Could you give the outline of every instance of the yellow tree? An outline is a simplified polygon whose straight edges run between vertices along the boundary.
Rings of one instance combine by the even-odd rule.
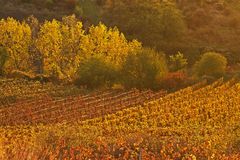
[[[38,50],[39,50],[43,57],[43,73],[49,75],[55,76],[59,78],[63,76],[61,69],[59,64],[62,58],[61,52],[62,48],[62,35],[60,30],[61,28],[61,23],[58,21],[54,20],[52,21],[45,21],[45,23],[41,26],[40,31],[38,35],[38,37],[36,41],[36,46]]]
[[[75,74],[79,66],[81,60],[83,56],[82,55],[82,50],[81,45],[83,37],[85,36],[84,33],[82,22],[78,21],[74,15],[71,16],[63,17],[62,21],[61,34],[62,32],[63,41],[62,46],[63,44],[62,55],[65,57],[62,59],[62,63],[61,66],[63,67],[62,69],[64,73],[68,78],[72,78]]]
[[[21,70],[26,71],[24,70],[29,70],[28,62],[29,58],[29,53],[28,49],[31,42],[31,30],[29,26],[24,22],[20,22],[12,18],[7,18],[6,20],[2,19],[0,22],[0,46],[3,46],[7,51],[9,55],[9,58],[6,64],[5,68],[7,72],[8,72],[15,69],[17,70]]]
[[[93,26],[89,28],[89,32],[87,34],[84,32],[82,22],[78,21],[74,16],[69,16],[63,18],[62,22],[55,20],[51,21],[46,21],[40,28],[36,42],[36,46],[37,48],[43,56],[44,73],[48,75],[56,76],[58,78],[63,78],[72,79],[77,71],[79,67],[80,62],[93,56],[103,56],[106,62],[111,62],[117,67],[121,66],[121,64],[129,53],[136,53],[136,49],[137,50],[141,48],[141,44],[135,40],[131,41],[127,41],[123,34],[119,32],[117,28],[111,28],[109,29],[104,25],[100,23],[98,26]]]
[[[63,23],[56,20],[51,21],[47,21],[41,26],[40,31],[38,35],[38,39],[36,41],[36,45],[40,52],[41,52],[43,56],[44,74],[55,76],[59,78],[71,78],[75,73],[78,67],[80,61],[81,47],[80,45],[84,32],[82,28],[82,23],[76,20],[75,16],[69,16],[63,18]]]
[[[136,53],[136,50],[140,49],[142,44],[135,40],[131,41],[128,41],[123,34],[119,32],[120,31],[116,28],[112,28],[108,29],[104,24],[100,23],[99,25],[90,27],[88,35],[85,36],[82,45],[81,43],[82,50],[83,48],[83,53],[85,57],[98,56],[103,56],[106,60],[107,62],[111,62],[115,64],[117,68],[118,67],[121,66],[122,63],[128,54],[132,53]]]

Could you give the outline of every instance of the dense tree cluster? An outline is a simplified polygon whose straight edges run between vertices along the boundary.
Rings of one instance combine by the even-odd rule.
[[[181,12],[174,3],[169,2],[163,3],[164,2],[146,1],[142,0],[138,1],[116,1],[112,2],[115,4],[106,9],[103,14],[103,21],[107,24],[111,26],[118,26],[120,30],[127,34],[131,38],[136,38],[143,42],[143,44],[148,46],[155,47],[159,49],[163,49],[161,45],[164,43],[169,42],[173,43],[178,40],[183,36],[186,29],[185,23]]]
[[[217,1],[212,2],[203,0],[198,2],[187,0],[176,1],[172,0],[161,1],[147,0],[94,0],[90,1],[78,0],[66,0],[56,1],[54,0],[37,2],[29,0],[19,0],[13,1],[11,3],[39,5],[37,6],[54,10],[58,7],[63,6],[68,13],[75,13],[77,16],[67,16],[60,18],[47,20],[37,19],[32,16],[21,21],[13,18],[5,18],[0,21],[0,45],[1,49],[0,60],[0,71],[1,75],[21,71],[27,72],[36,75],[42,75],[56,79],[71,81],[75,81],[78,85],[96,86],[109,86],[109,84],[120,83],[126,87],[149,88],[158,88],[165,85],[159,83],[171,82],[170,86],[182,86],[180,83],[193,79],[208,76],[216,77],[225,76],[226,71],[230,70],[235,75],[239,61],[237,39],[235,33],[240,27],[236,18],[238,12],[236,7],[231,10],[226,7],[233,7],[232,4],[238,5],[237,2]],[[221,55],[205,60],[205,52],[215,52]],[[94,79],[100,84],[94,84],[88,85],[89,79]],[[225,57],[223,62],[218,64],[219,56]],[[94,66],[103,66],[96,72]],[[217,19],[214,19],[215,14],[219,15]],[[217,73],[219,68],[221,68],[221,73]],[[212,71],[208,71],[209,65]],[[228,28],[231,28],[231,34]],[[118,78],[112,78],[113,75]],[[98,72],[102,74],[95,74]]]
[[[82,22],[77,20],[74,15],[68,17],[64,17],[62,21],[53,20],[51,21],[46,21],[42,24],[37,26],[29,25],[25,22],[20,22],[12,18],[2,19],[0,23],[0,45],[4,47],[9,55],[9,59],[4,66],[4,71],[8,73],[14,70],[20,70],[30,72],[35,72],[32,68],[41,68],[43,72],[37,71],[37,72],[63,79],[69,79],[73,78],[79,66],[80,62],[84,61],[91,57],[104,56],[104,61],[113,63],[117,67],[122,63],[128,54],[134,54],[136,50],[141,49],[141,45],[137,40],[127,41],[122,33],[119,32],[117,28],[108,28],[104,25],[100,23],[99,25],[90,27],[89,31],[85,31],[82,27]],[[35,32],[39,27],[39,31]],[[41,63],[33,63],[37,61]],[[32,54],[37,56],[31,56]]]

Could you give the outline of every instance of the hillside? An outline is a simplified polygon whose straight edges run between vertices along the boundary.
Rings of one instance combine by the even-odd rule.
[[[1,8],[0,13],[0,18],[2,18],[13,17],[17,19],[22,20],[31,15],[33,15],[42,21],[47,20],[56,19],[60,20],[63,16],[75,14],[80,18],[86,20],[90,20],[92,23],[95,19],[96,18],[92,16],[94,16],[98,17],[95,12],[96,7],[94,3],[90,1],[72,0],[40,0],[36,1],[32,0],[1,0],[0,3]]]
[[[33,15],[37,17],[42,19],[42,20],[46,18],[47,19],[57,18],[58,19],[64,15],[69,14],[71,14],[71,10],[66,7],[64,7],[64,3],[57,3],[53,6],[52,6],[49,4],[46,3],[48,2],[44,0],[40,0],[33,3],[33,1],[15,0],[11,0],[7,1],[3,0],[0,3],[1,8],[0,12],[0,16],[1,18],[5,18],[10,16],[21,20],[28,16]]]
[[[65,115],[69,115],[62,123],[53,124],[49,123],[41,124],[29,124],[13,126],[0,125],[0,143],[5,144],[1,149],[0,156],[9,159],[13,159],[29,157],[32,159],[37,159],[41,158],[46,159],[62,159],[66,158],[81,159],[91,158],[104,159],[137,159],[139,156],[144,159],[154,158],[157,159],[181,159],[188,158],[206,159],[212,157],[215,159],[238,159],[239,157],[239,113],[240,100],[239,93],[239,84],[235,79],[224,83],[221,79],[206,87],[204,83],[190,87],[184,89],[150,101],[150,102],[135,104],[131,107],[126,107],[129,103],[121,103],[120,107],[125,109],[104,116],[104,112],[108,110],[107,106],[101,111],[102,115],[98,115],[96,118],[90,118],[86,120],[70,121],[69,117],[80,117],[84,114],[75,112],[73,108],[83,107],[80,101],[73,107],[65,104],[65,110],[59,110],[62,116],[55,114],[51,114],[51,118],[62,119]],[[49,103],[43,111],[50,114],[62,101],[60,99],[53,104]],[[96,103],[93,101],[98,101],[97,97],[104,99],[103,93],[98,93],[94,96],[85,96],[85,100],[89,103]],[[12,124],[13,120],[16,122],[21,122],[17,117],[12,119],[5,119],[6,113],[0,115],[6,124]],[[19,110],[15,110],[15,115],[22,115],[26,121],[34,123],[23,114],[24,108],[23,111]],[[35,110],[36,106],[31,104],[38,99],[28,102],[29,110],[40,112]],[[128,93],[126,97],[128,102],[135,101],[133,97]],[[31,93],[30,95],[38,97],[43,94],[39,90],[39,93]],[[99,111],[88,108],[87,113],[96,113]],[[112,92],[104,93],[108,97],[115,94]],[[40,101],[44,105],[50,100],[46,99]],[[70,99],[64,103],[75,104]],[[2,108],[0,113],[4,113],[6,109]],[[79,96],[75,95],[73,99],[77,100]],[[146,97],[150,98],[151,96],[147,93]],[[72,111],[70,116],[67,111]],[[9,109],[15,106],[11,105]],[[112,109],[116,107],[111,106]],[[21,100],[22,104],[25,103]]]
[[[154,100],[165,95],[164,91],[153,92],[149,90],[141,91],[135,89],[129,90],[109,90],[90,93],[84,93],[84,91],[74,86],[58,86],[50,83],[46,84],[41,84],[37,82],[29,82],[25,80],[17,80],[9,79],[0,81],[0,91],[3,93],[0,97],[0,109],[2,117],[0,117],[0,125],[13,125],[36,124],[45,123],[43,124],[56,123],[61,123],[64,121],[73,122],[77,120],[85,120],[91,118],[102,116],[107,114],[114,113],[123,109],[128,108]]]
[[[151,160],[240,160],[240,42],[239,38],[240,28],[240,0],[0,0],[0,160]]]
[[[195,60],[201,52],[208,50],[212,50],[220,52],[226,55],[234,63],[238,62],[236,59],[239,49],[239,40],[238,36],[240,31],[240,21],[238,17],[240,16],[240,3],[236,0],[229,1],[217,0],[204,0],[200,1],[182,0],[174,1],[184,16],[184,20],[187,26],[187,31],[183,36],[185,37],[179,41],[181,42],[170,44],[166,44],[162,43],[158,45],[152,42],[137,35],[132,35],[130,32],[130,26],[122,26],[121,23],[115,20],[110,23],[109,15],[116,14],[110,9],[117,6],[124,7],[126,6],[119,4],[113,0],[109,1],[105,0],[92,1],[62,0],[58,1],[50,0],[30,1],[32,0],[2,0],[0,3],[1,8],[0,13],[0,18],[5,18],[9,16],[19,19],[23,19],[28,16],[33,15],[41,20],[54,18],[59,19],[65,15],[77,14],[79,19],[80,18],[91,23],[98,23],[100,20],[106,22],[109,26],[115,25],[130,38],[136,38],[143,42],[148,46],[155,47],[165,51],[169,54],[173,54],[174,52],[181,51],[187,55],[191,59]],[[129,17],[126,13],[122,12],[123,22]],[[146,30],[146,35],[150,34],[151,30]],[[139,4],[144,2],[138,1]],[[148,1],[148,3],[153,3],[154,2]],[[129,1],[121,1],[125,3]],[[140,35],[140,32],[135,33]]]

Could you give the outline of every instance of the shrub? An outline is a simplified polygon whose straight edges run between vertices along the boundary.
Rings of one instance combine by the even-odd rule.
[[[96,2],[96,0],[77,0],[78,4],[78,6],[79,4],[82,10],[81,18],[86,19],[87,19],[89,23],[90,21],[90,24],[95,24],[99,23],[100,13],[101,10],[100,9]]]
[[[173,91],[177,90],[178,89],[186,87],[187,85],[191,83],[191,81],[184,72],[180,71],[176,72],[173,72],[169,73],[161,80],[160,80],[159,84],[159,88],[168,90]]]
[[[201,61],[196,62],[195,66],[194,67],[194,72],[198,77],[207,76],[220,77],[224,75],[226,70],[227,64],[227,60],[225,57],[218,53],[212,52],[208,52],[204,54],[203,55],[200,60]]]
[[[77,73],[77,77],[75,81],[75,84],[79,86],[86,86],[91,89],[102,87],[110,87],[115,81],[117,73],[115,69],[111,64],[107,63],[102,59],[104,58],[97,57],[94,57],[90,58],[84,62],[81,63],[79,69]]]
[[[135,55],[131,54],[127,57],[125,62],[123,65],[121,73],[123,78],[122,79],[123,85],[127,88],[132,88],[145,89],[143,88],[157,89],[157,81],[163,77],[167,72],[168,71],[167,66],[164,55],[156,53],[154,50],[150,49],[144,49],[140,51]]]
[[[188,63],[187,64],[187,59],[185,59],[183,54],[179,52],[178,53],[178,54],[170,56],[170,70],[174,72],[180,70],[184,69],[187,65]]]
[[[7,52],[4,48],[0,47],[0,75],[2,75],[4,71],[4,67],[7,61],[8,57],[8,56]]]
[[[76,5],[74,9],[74,13],[78,16],[82,16],[83,14],[83,10],[80,5]]]

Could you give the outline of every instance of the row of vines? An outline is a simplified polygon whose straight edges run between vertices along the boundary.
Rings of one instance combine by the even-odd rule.
[[[122,109],[141,104],[145,102],[153,100],[163,96],[167,93],[163,91],[153,92],[149,90],[141,91],[136,89],[126,90],[119,89],[113,90],[98,91],[87,93],[83,93],[85,91],[73,86],[55,85],[51,83],[42,84],[38,82],[29,82],[25,80],[8,80],[0,84],[2,93],[0,101],[0,125],[11,125],[28,124],[45,123],[45,124],[67,121],[69,122],[77,120],[83,120],[100,116],[118,111]]]
[[[6,159],[38,159],[138,159],[236,159],[240,158],[239,152],[240,150],[239,142],[240,132],[240,99],[239,95],[240,85],[236,80],[225,82],[219,80],[212,84],[205,86],[194,86],[183,89],[174,93],[171,93],[153,100],[120,110],[110,114],[89,118],[86,120],[77,120],[68,122],[40,124],[29,124],[13,126],[7,125],[0,127],[0,139],[1,147],[0,157]],[[67,111],[61,110],[63,116]],[[71,116],[82,116],[77,114]],[[91,110],[87,112],[95,112]]]

